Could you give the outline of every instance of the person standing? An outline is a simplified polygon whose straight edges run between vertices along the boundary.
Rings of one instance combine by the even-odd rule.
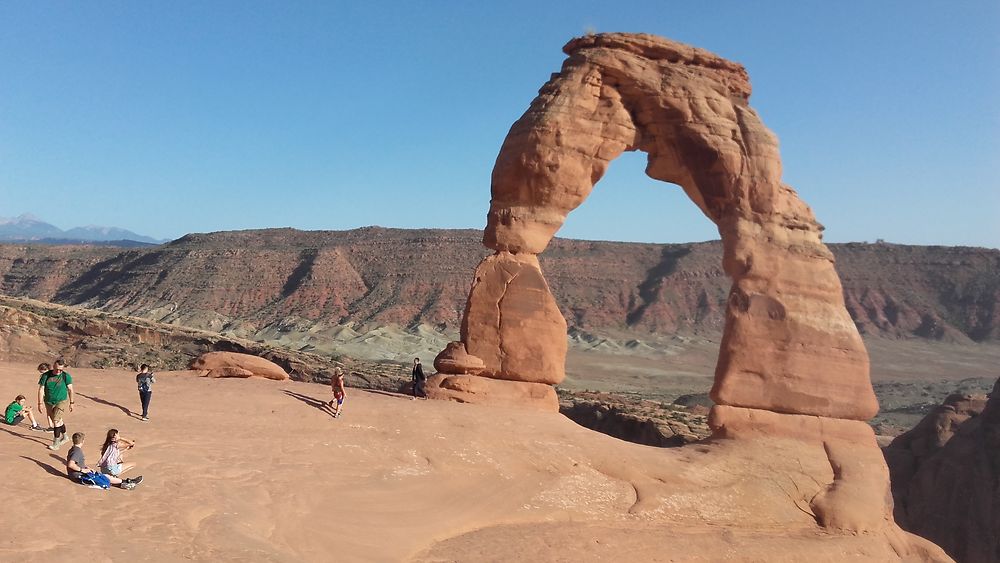
[[[426,398],[426,392],[425,387],[426,377],[423,372],[421,363],[419,358],[415,358],[414,360],[412,372],[413,399],[419,397]]]
[[[342,408],[346,395],[344,380],[344,372],[342,368],[337,367],[331,380],[331,386],[334,397],[335,398],[328,403],[329,408],[334,406],[334,401],[336,401],[336,405],[333,417],[337,418],[340,416]]]
[[[47,363],[41,363],[37,366],[37,370],[40,375],[45,373],[50,369],[50,365]],[[54,430],[53,422],[51,418],[47,417],[47,421],[48,425],[44,430],[48,432],[53,432]],[[39,415],[42,411],[40,410]]]
[[[63,369],[65,365],[63,359],[56,359],[52,365],[51,369],[42,374],[38,383],[38,405],[40,413],[43,408],[52,421],[54,436],[50,449],[56,450],[69,440],[66,429],[64,418],[66,411],[72,412],[74,403],[73,379],[71,375]]]
[[[152,391],[151,387],[155,382],[155,376],[150,370],[149,364],[141,364],[139,373],[135,376],[142,408],[141,421],[148,421],[148,409],[151,398]]]

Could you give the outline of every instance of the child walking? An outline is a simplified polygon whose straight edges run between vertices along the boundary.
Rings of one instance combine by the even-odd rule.
[[[331,380],[331,385],[334,397],[327,405],[333,408],[334,404],[336,400],[336,407],[333,415],[335,419],[340,416],[342,408],[346,395],[344,381],[344,372],[342,368],[337,367]]]

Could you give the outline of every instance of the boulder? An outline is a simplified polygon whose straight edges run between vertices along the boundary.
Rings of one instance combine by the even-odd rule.
[[[290,377],[281,367],[274,363],[261,357],[245,354],[230,352],[208,352],[195,359],[190,365],[191,369],[208,371],[208,375],[212,377],[245,377],[256,376],[274,380],[286,380]]]
[[[232,366],[223,366],[225,367],[220,367],[209,370],[205,376],[215,378],[226,378],[230,377],[239,378],[248,378],[254,376],[254,372],[243,368]]]
[[[436,371],[451,374],[459,374],[476,375],[482,373],[486,368],[485,364],[481,358],[471,355],[466,351],[464,343],[460,342],[450,342],[443,351],[436,356],[433,363]]]

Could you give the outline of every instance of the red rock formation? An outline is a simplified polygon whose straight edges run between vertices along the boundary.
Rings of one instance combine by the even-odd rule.
[[[845,307],[840,282],[812,212],[782,180],[777,141],[748,105],[750,86],[744,68],[702,50],[647,35],[604,34],[575,39],[563,48],[569,57],[511,129],[498,156],[492,179],[492,200],[483,244],[496,251],[478,266],[463,320],[461,345],[451,345],[435,362],[443,368],[459,363],[459,351],[474,355],[485,363],[484,376],[437,374],[430,382],[431,396],[503,404],[516,403],[526,384],[539,387],[562,380],[566,352],[563,320],[536,261],[566,218],[587,197],[612,160],[628,149],[648,153],[648,176],[680,185],[704,214],[718,226],[723,242],[722,268],[732,279],[709,419],[715,440],[743,453],[743,462],[755,463],[747,445],[771,447],[798,467],[772,468],[765,477],[789,481],[784,510],[793,506],[830,532],[880,536],[900,558],[948,560],[939,549],[903,532],[893,522],[888,470],[867,421],[879,409],[868,376],[868,355]],[[753,496],[752,471],[739,470],[733,494]]]
[[[485,367],[483,374],[495,378],[529,382],[553,384],[561,382],[565,376],[566,336],[567,326],[541,272],[537,257],[532,254],[515,254],[502,251],[483,260],[478,268],[461,329],[462,339],[469,354],[483,360]]]
[[[207,371],[208,377],[246,377],[257,376],[275,380],[288,380],[288,375],[280,366],[266,359],[253,355],[228,352],[210,352],[201,355],[191,362],[190,369]]]
[[[945,446],[965,422],[981,414],[987,403],[987,397],[982,395],[953,394],[926,416],[912,429],[898,436],[883,450],[889,466],[895,501],[897,519],[905,522],[906,506],[906,492],[913,477],[924,463]]]
[[[544,86],[526,113],[513,125],[498,156],[492,179],[492,200],[483,244],[497,252],[478,267],[463,321],[462,340],[468,352],[484,360],[488,376],[508,380],[556,383],[562,379],[565,348],[561,318],[534,257],[544,250],[569,213],[584,201],[611,161],[628,149],[648,153],[647,175],[680,185],[707,217],[718,225],[724,244],[723,268],[733,279],[712,399],[721,404],[794,413],[864,420],[874,415],[878,407],[868,377],[868,356],[844,303],[832,256],[821,240],[821,228],[810,210],[782,180],[777,141],[748,105],[750,87],[744,67],[702,50],[647,35],[603,34],[574,39],[564,49],[569,56],[560,72]],[[526,289],[517,282],[527,274]],[[508,296],[514,305],[504,309]],[[520,361],[529,354],[535,362]]]
[[[1000,560],[1000,437],[1000,380],[988,398],[982,396],[952,395],[911,430],[897,437],[884,451],[890,470],[895,508],[895,518],[904,529],[933,541],[958,561],[980,563]]]
[[[463,343],[459,342],[451,342],[446,347],[434,360],[434,367],[436,371],[444,373],[460,375],[466,374],[471,375],[477,375],[482,373],[485,369],[485,363],[479,358],[468,354]]]

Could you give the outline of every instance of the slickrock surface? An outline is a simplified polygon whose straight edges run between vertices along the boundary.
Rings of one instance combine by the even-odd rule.
[[[278,365],[266,359],[253,355],[229,352],[208,352],[200,356],[191,362],[190,369],[206,371],[209,377],[249,377],[256,376],[281,381],[289,378],[288,374]]]
[[[639,150],[648,154],[647,175],[680,186],[708,218],[718,225],[723,245],[722,267],[733,280],[726,306],[725,324],[712,396],[718,404],[867,421],[879,410],[868,375],[869,359],[861,338],[845,307],[841,285],[833,266],[833,255],[821,241],[822,228],[792,188],[782,183],[777,140],[749,106],[750,84],[744,67],[702,50],[650,35],[611,33],[576,38],[565,46],[568,59],[509,132],[492,171],[492,198],[483,243],[496,252],[483,260],[477,270],[462,324],[461,340],[468,352],[486,362],[485,376],[516,381],[558,383],[564,377],[565,349],[559,336],[563,320],[534,257],[544,251],[570,212],[584,201],[611,161],[626,151]],[[535,363],[520,361],[530,355],[539,358]]]
[[[45,435],[20,427],[0,426],[0,469],[11,478],[0,489],[0,504],[19,507],[19,517],[4,519],[6,541],[0,543],[0,560],[34,562],[67,561],[374,561],[762,561],[947,561],[939,550],[885,522],[872,531],[843,532],[818,526],[809,501],[839,481],[821,446],[777,435],[763,435],[752,440],[726,439],[684,448],[662,449],[632,444],[584,429],[559,414],[439,401],[410,401],[407,397],[349,389],[343,417],[335,419],[318,407],[330,397],[328,387],[291,381],[199,378],[194,372],[159,373],[147,424],[134,417],[139,405],[130,371],[70,368],[79,399],[67,422],[69,432],[87,432],[86,461],[97,461],[101,435],[112,426],[139,443],[128,455],[146,481],[133,491],[87,489],[64,477],[65,446],[56,454],[47,449]],[[0,364],[0,398],[30,392],[37,380],[34,364]],[[58,534],[40,523],[49,521],[59,514]]]
[[[1000,381],[997,381],[989,398],[973,395],[953,395],[910,431],[897,437],[884,451],[891,472],[896,520],[905,528],[937,543],[959,562],[980,563],[1000,561],[1000,433]]]

